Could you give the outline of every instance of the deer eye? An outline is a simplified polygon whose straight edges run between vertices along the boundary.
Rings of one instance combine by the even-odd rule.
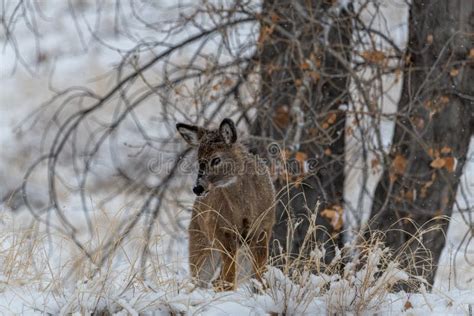
[[[215,159],[214,157],[211,161],[211,166],[213,167],[218,165],[219,163],[220,165],[221,159],[217,157]]]

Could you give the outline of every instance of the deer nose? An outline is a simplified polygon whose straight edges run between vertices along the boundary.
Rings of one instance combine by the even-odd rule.
[[[199,196],[205,191],[203,186],[202,185],[198,185],[193,188],[193,192],[198,196]]]

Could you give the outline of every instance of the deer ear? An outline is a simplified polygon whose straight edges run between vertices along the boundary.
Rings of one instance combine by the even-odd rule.
[[[177,129],[180,134],[185,141],[192,146],[198,146],[200,142],[200,140],[203,134],[203,132],[202,128],[192,125],[188,125],[183,123],[179,123],[175,125]]]
[[[225,118],[221,123],[219,128],[219,132],[221,136],[226,144],[231,144],[236,142],[237,138],[237,133],[236,128],[234,123],[231,119],[227,118]]]

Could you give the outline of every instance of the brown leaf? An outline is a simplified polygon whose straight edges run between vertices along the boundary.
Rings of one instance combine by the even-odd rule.
[[[425,126],[425,120],[421,117],[414,117],[412,120],[414,124],[417,128],[418,130],[422,130]]]
[[[273,32],[274,28],[273,24],[272,26],[263,26],[260,31],[260,34],[258,40],[258,45],[262,45],[268,38]]]
[[[309,74],[310,76],[313,80],[314,81],[318,81],[320,79],[320,75],[319,73],[315,71],[311,71]]]
[[[449,97],[445,95],[444,95],[439,98],[439,102],[444,105],[448,104],[449,102]]]
[[[389,178],[391,183],[395,182],[398,178],[398,175],[403,175],[405,171],[407,164],[407,160],[401,155],[399,154],[398,153],[392,161],[389,174]]]
[[[440,155],[440,154],[438,149],[430,148],[428,150],[428,154],[431,158],[435,158],[436,157],[437,159]]]
[[[431,162],[430,166],[435,169],[440,169],[444,167],[446,163],[446,160],[443,158],[437,158]]]
[[[327,123],[331,125],[334,124],[337,118],[337,117],[336,113],[332,112],[334,113],[330,113],[326,121],[327,121]]]
[[[426,40],[428,44],[432,44],[433,42],[433,36],[434,35],[430,34],[428,35]]]
[[[404,310],[412,309],[413,307],[412,303],[408,300],[407,300],[404,305]]]
[[[454,172],[456,164],[456,158],[452,157],[448,157],[444,158],[445,162],[444,166],[446,170],[447,170],[452,173],[453,172]]]
[[[306,70],[310,68],[310,65],[306,62],[304,62],[300,64],[300,69],[302,70]]]
[[[371,63],[377,64],[381,64],[385,61],[386,57],[384,53],[384,52],[376,50],[372,50],[370,51],[366,51],[362,52],[361,56],[367,61]]]
[[[329,220],[331,225],[335,231],[339,231],[342,229],[343,225],[343,218],[342,213],[343,215],[343,210],[341,206],[337,205],[334,205],[330,208],[325,209],[319,214]]]
[[[275,23],[279,21],[280,19],[280,17],[274,12],[272,12],[271,15],[271,19],[273,23]]]
[[[441,149],[441,153],[446,154],[447,154],[452,152],[452,148],[448,147],[449,146],[445,146]]]
[[[396,174],[403,174],[405,171],[407,165],[407,161],[406,158],[399,154],[397,154],[392,162],[392,169],[395,173]]]
[[[433,148],[428,148],[428,155],[432,158],[434,154],[434,152]]]
[[[300,178],[304,178],[302,177],[301,176],[305,174],[306,170],[305,169],[305,163],[308,157],[309,156],[305,153],[299,151],[295,153],[295,159],[298,163],[299,167],[299,172]],[[298,184],[302,182],[303,179],[297,179],[297,184]],[[299,180],[299,183],[298,182]]]
[[[308,156],[306,153],[300,151],[296,152],[295,157],[295,158],[298,162],[303,163],[307,160]]]
[[[290,115],[288,106],[282,105],[283,106],[278,106],[273,116],[273,121],[277,127],[282,128],[284,128],[288,126],[290,122]]]
[[[459,75],[459,69],[455,68],[452,68],[450,71],[450,75],[451,77],[455,77]]]
[[[373,169],[379,166],[380,164],[380,160],[379,162],[378,158],[373,158],[371,161],[371,168]]]

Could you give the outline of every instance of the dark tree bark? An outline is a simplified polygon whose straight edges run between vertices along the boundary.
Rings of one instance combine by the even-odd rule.
[[[473,57],[474,12],[472,0],[414,0],[411,6],[409,22],[409,38],[405,62],[404,79],[390,156],[391,165],[387,166],[376,189],[369,227],[368,236],[376,229],[385,232],[385,242],[396,254],[400,255],[407,268],[417,275],[425,276],[430,284],[433,284],[439,258],[444,247],[449,218],[452,212],[458,185],[465,161],[471,134],[471,118],[473,111],[474,84]],[[420,239],[416,239],[416,233],[425,232]]]
[[[257,142],[261,155],[268,155],[267,146],[272,142],[267,139],[276,141],[287,160],[287,172],[275,172],[275,184],[280,199],[277,205],[277,217],[273,232],[272,253],[274,257],[283,253],[305,256],[315,246],[314,242],[325,245],[327,262],[334,256],[334,246],[341,242],[342,214],[344,171],[344,141],[345,113],[339,109],[340,105],[348,102],[348,85],[349,81],[347,67],[350,57],[351,20],[347,7],[337,11],[332,5],[333,1],[320,1],[265,0],[263,4],[259,51],[261,78],[261,102],[252,133],[264,140]],[[303,244],[311,221],[319,227],[304,248]],[[305,160],[308,168],[302,169]],[[340,61],[347,62],[344,66]],[[276,168],[273,161],[272,168]]]

